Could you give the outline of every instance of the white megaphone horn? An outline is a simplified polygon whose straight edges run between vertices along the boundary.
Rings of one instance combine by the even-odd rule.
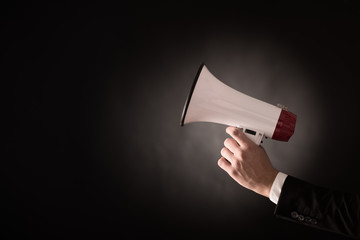
[[[203,63],[198,71],[184,106],[180,124],[181,126],[193,122],[212,122],[242,128],[245,134],[259,146],[264,136],[266,137],[281,141],[288,141],[294,132],[296,123],[296,115],[290,112],[284,107],[280,105],[275,106],[246,95],[231,88],[223,83],[210,73],[210,72]]]

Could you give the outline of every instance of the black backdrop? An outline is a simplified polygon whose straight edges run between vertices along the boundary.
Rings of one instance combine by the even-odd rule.
[[[359,192],[358,167],[358,143],[359,127],[358,94],[360,44],[359,5],[354,1],[338,1],[334,3],[291,3],[253,1],[249,3],[174,1],[161,2],[153,1],[108,4],[103,3],[79,4],[71,2],[54,4],[39,4],[14,2],[1,5],[2,48],[3,124],[5,149],[2,159],[1,235],[11,240],[20,237],[75,238],[84,237],[112,238],[144,238],[151,237],[176,239],[213,238],[258,239],[262,238],[309,239],[340,239],[344,237],[279,220],[273,214],[275,206],[270,200],[244,189],[227,176],[217,165],[220,150],[226,137],[225,126],[209,123],[194,123],[181,128],[179,124],[183,104],[200,63],[205,62],[214,75],[233,88],[272,104],[282,103],[299,116],[295,133],[288,143],[268,140],[263,144],[274,164],[279,170],[322,186],[352,192]]]

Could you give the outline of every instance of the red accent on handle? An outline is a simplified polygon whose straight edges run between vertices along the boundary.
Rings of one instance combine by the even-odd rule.
[[[297,116],[294,114],[288,111],[284,110],[282,110],[279,117],[276,128],[273,134],[272,139],[282,141],[288,141],[293,134],[295,129],[296,122]]]

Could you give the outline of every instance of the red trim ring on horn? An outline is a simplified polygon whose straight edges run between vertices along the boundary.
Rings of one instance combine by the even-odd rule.
[[[289,111],[283,110],[281,112],[274,132],[272,138],[273,139],[281,141],[288,141],[293,134],[295,129],[296,122],[297,116]]]

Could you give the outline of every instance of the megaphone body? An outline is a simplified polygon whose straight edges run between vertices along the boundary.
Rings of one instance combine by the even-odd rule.
[[[187,99],[182,113],[180,125],[196,122],[212,122],[242,128],[246,135],[258,145],[259,145],[264,137],[266,137],[281,141],[288,141],[293,134],[295,129],[296,119],[296,115],[290,112],[285,108],[272,105],[244,94],[226,85],[219,80],[202,64],[198,71]]]

